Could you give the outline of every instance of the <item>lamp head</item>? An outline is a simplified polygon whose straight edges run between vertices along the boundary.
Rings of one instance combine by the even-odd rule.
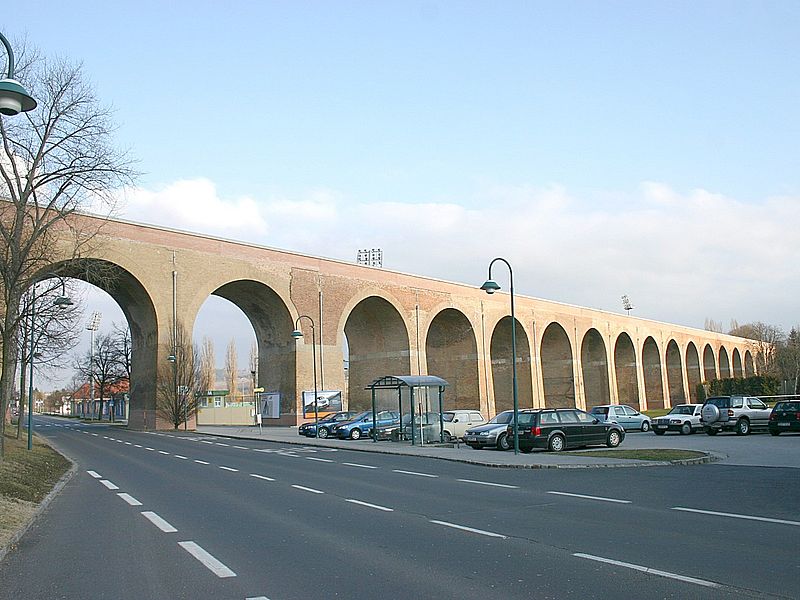
[[[299,339],[303,337],[303,333],[298,329],[295,329],[291,334],[294,339]]]
[[[492,280],[488,280],[479,288],[484,291],[488,294],[492,294],[502,288],[494,281]]]
[[[37,105],[36,101],[30,96],[20,83],[13,79],[8,78],[0,80],[0,114],[7,116],[14,116],[22,112],[26,112],[34,109]]]

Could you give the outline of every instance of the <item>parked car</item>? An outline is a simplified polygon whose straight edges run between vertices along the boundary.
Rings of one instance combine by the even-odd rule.
[[[683,435],[687,435],[697,431],[703,431],[703,425],[701,422],[701,416],[702,404],[679,404],[672,407],[672,409],[665,415],[652,419],[651,425],[653,430],[656,435],[662,435],[668,431],[677,431]]]
[[[466,444],[475,449],[481,449],[487,447],[495,447],[499,450],[506,450],[510,447],[507,433],[508,425],[513,421],[513,410],[509,410],[499,413],[485,424],[477,427],[471,427],[465,431],[464,440]]]
[[[768,428],[771,435],[776,436],[784,432],[800,432],[800,400],[792,400],[790,401],[780,401],[775,404],[769,417],[768,424]]]
[[[629,406],[625,405],[600,405],[592,408],[590,413],[594,415],[600,415],[602,419],[621,425],[626,431],[637,430],[644,432],[648,432],[651,428],[651,418]]]
[[[373,426],[380,427],[400,422],[400,416],[398,412],[394,411],[380,411],[376,413],[374,422],[372,411],[364,411],[348,421],[341,422],[333,427],[331,433],[336,435],[340,439],[351,439],[356,440],[362,437],[371,435]]]
[[[463,438],[467,429],[485,423],[486,421],[482,414],[477,410],[459,409],[442,412],[443,428],[444,439],[447,440],[451,438]]]
[[[518,441],[520,450],[526,453],[531,452],[533,448],[542,448],[555,452],[572,447],[581,447],[591,445],[605,445],[609,447],[617,447],[625,438],[625,429],[620,425],[578,409],[527,409],[518,412]],[[513,425],[509,425],[507,429],[509,440],[513,440]]]
[[[349,420],[354,417],[356,413],[351,411],[339,411],[341,412],[331,413],[318,420],[319,430],[318,438],[327,438],[330,434],[332,427],[336,424]],[[298,434],[308,437],[317,437],[317,424],[310,422],[301,425],[298,429]]]
[[[767,429],[771,410],[766,404],[757,397],[747,396],[720,396],[709,398],[705,401],[701,413],[701,418],[705,432],[709,435],[716,435],[719,431],[735,430],[738,435],[748,435],[752,429]]]

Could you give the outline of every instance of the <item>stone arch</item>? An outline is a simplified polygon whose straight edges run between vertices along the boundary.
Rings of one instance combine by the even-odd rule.
[[[686,353],[686,368],[687,372],[689,393],[691,402],[696,403],[698,400],[697,389],[702,381],[702,373],[697,348],[694,343],[690,341],[687,346]]]
[[[661,361],[658,346],[653,337],[648,337],[643,344],[642,357],[644,377],[646,405],[648,409],[657,409],[664,408],[664,393],[662,379]]]
[[[157,428],[156,395],[156,383],[158,352],[158,337],[159,325],[168,326],[167,322],[159,323],[153,299],[138,278],[118,264],[103,259],[81,259],[81,260],[53,265],[48,271],[54,271],[65,277],[84,281],[101,289],[112,297],[124,314],[131,334],[131,366],[129,427],[136,429],[153,429]]]
[[[587,408],[598,405],[611,403],[608,373],[608,361],[606,347],[602,336],[596,329],[592,328],[587,331],[583,339],[581,350],[581,363],[585,397]]]
[[[720,346],[719,355],[719,372],[720,379],[724,379],[732,377],[730,366],[729,357],[727,350],[724,346]]]
[[[575,407],[575,386],[573,370],[573,357],[571,345],[565,329],[558,322],[551,322],[545,330],[542,337],[540,354],[541,358],[544,393],[544,407]]]
[[[459,309],[447,308],[437,313],[430,323],[426,338],[427,374],[441,377],[450,383],[444,396],[444,407],[448,409],[480,409],[480,402],[477,346],[476,336],[471,322]]]
[[[365,387],[379,377],[387,375],[401,375],[410,373],[410,355],[409,334],[403,317],[393,304],[380,296],[369,296],[357,303],[348,314],[343,330],[349,350],[348,388],[349,410],[363,410],[371,407],[371,394]]]
[[[746,350],[744,356],[744,362],[745,376],[749,377],[756,375],[754,361],[752,354],[750,350]]]
[[[511,332],[511,316],[505,316],[494,327],[490,344],[490,353],[492,369],[493,389],[496,413],[513,408],[513,373],[511,361],[512,355]],[[530,347],[527,334],[519,321],[515,319],[515,327],[517,366],[517,387],[518,407],[523,408],[533,407]]]
[[[280,396],[280,415],[292,415],[296,413],[298,396],[297,383],[297,353],[298,343],[290,336],[295,327],[290,309],[281,297],[269,285],[251,280],[243,279],[224,283],[210,294],[223,298],[238,307],[249,320],[255,333],[258,352],[258,383],[268,392],[278,392]],[[302,340],[303,345],[312,345],[313,338],[309,328],[308,333]],[[313,367],[309,366],[305,371],[311,371]],[[306,326],[304,321],[300,327]]]
[[[703,370],[704,382],[709,382],[716,379],[716,361],[714,352],[710,345],[706,344],[703,353]]]
[[[737,378],[743,378],[744,374],[742,362],[741,355],[738,348],[734,348],[733,353],[733,376]]]
[[[615,345],[614,354],[615,371],[617,383],[617,395],[620,404],[625,404],[640,410],[639,400],[638,379],[635,347],[630,337],[627,333],[623,332],[618,335]]]
[[[670,406],[685,402],[685,397],[683,381],[683,370],[680,350],[675,339],[669,341],[666,353],[666,360],[667,378],[669,393],[669,402]]]

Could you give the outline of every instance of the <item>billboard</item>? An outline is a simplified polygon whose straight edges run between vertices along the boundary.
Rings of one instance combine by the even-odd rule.
[[[318,391],[316,407],[319,415],[342,411],[342,392],[335,390],[329,390],[327,391]],[[303,391],[302,397],[303,399],[303,416],[309,418],[313,418],[315,413],[314,394],[314,390],[310,391]]]

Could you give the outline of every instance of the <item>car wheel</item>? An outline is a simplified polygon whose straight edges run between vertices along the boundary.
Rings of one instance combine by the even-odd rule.
[[[748,435],[750,432],[750,424],[748,420],[742,417],[737,423],[736,427],[736,431],[737,435]]]
[[[351,439],[356,440],[360,439],[360,438],[362,434],[361,430],[357,427],[356,427],[351,431],[350,435]]]
[[[643,421],[641,425],[641,431],[644,432],[648,432],[650,429],[650,422],[648,421]]]
[[[619,432],[615,430],[611,430],[608,435],[606,445],[612,448],[619,446],[621,442],[621,437]]]
[[[450,433],[451,432],[445,431],[442,432],[442,437],[445,443],[450,441],[452,437]]]
[[[665,432],[662,430],[654,430],[654,432],[656,435],[663,436]]]
[[[681,425],[680,433],[683,435],[688,435],[692,433],[692,427],[690,422],[686,422]]]
[[[770,434],[773,436],[778,436],[780,433],[780,431],[776,430],[770,430]]]
[[[507,434],[504,433],[499,436],[496,445],[498,450],[504,451],[509,449],[510,445]]]
[[[565,446],[565,438],[560,434],[555,434],[548,440],[548,450],[552,452],[559,452],[563,450]]]
[[[715,436],[717,433],[717,429],[716,429],[709,427],[705,429],[706,434],[710,436]]]
[[[320,429],[319,427],[318,437],[324,439],[328,437],[329,436],[329,432],[327,428],[325,427],[321,427]]]

